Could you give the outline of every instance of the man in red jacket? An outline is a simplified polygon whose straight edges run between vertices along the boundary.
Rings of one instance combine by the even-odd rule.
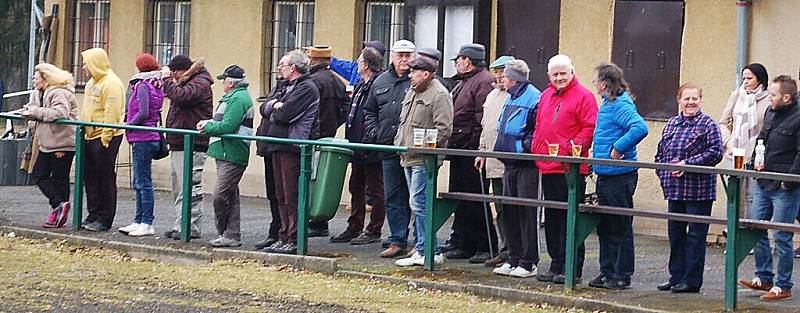
[[[550,82],[540,98],[533,141],[531,151],[535,154],[548,155],[550,146],[558,155],[567,156],[572,155],[573,149],[580,150],[580,156],[587,157],[592,140],[598,109],[594,94],[575,78],[573,64],[567,55],[556,55],[549,60],[548,71]],[[537,279],[541,281],[552,281],[559,284],[564,284],[566,241],[566,211],[552,208],[545,208],[545,229],[547,250],[552,260],[549,272],[538,274]],[[559,162],[535,161],[541,175],[543,192],[546,200],[566,202],[567,198],[567,183],[564,174],[567,169]],[[582,272],[585,250],[582,243],[578,249],[576,274],[579,283]],[[585,177],[588,173],[588,166],[585,164],[580,167],[581,180],[585,186]],[[578,194],[578,199],[582,199],[582,194]]]

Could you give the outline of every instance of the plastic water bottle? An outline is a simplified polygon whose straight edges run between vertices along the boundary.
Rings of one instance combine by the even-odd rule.
[[[765,157],[765,147],[763,143],[763,139],[759,139],[755,148],[754,168],[758,171],[762,171],[764,169]]]

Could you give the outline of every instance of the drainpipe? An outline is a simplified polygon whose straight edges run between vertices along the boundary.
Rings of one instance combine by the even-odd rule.
[[[35,62],[35,44],[37,28],[36,13],[36,0],[31,0],[30,7],[31,5],[30,18],[29,40],[28,65],[28,75],[26,76],[27,86],[28,90],[32,89],[32,79]]]
[[[749,19],[750,9],[752,5],[752,0],[737,0],[736,4],[737,8],[737,68],[735,88],[738,87],[742,80],[742,71],[747,61],[748,36],[749,26]]]

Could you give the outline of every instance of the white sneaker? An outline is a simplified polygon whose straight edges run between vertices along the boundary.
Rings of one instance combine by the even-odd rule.
[[[509,273],[509,276],[521,278],[525,278],[537,275],[537,269],[534,265],[531,271],[529,271],[522,267],[523,266],[519,266],[515,268]]]
[[[399,259],[395,261],[395,265],[403,267],[418,265],[423,265],[424,263],[424,257],[421,255],[416,251],[415,250],[411,257]]]
[[[494,269],[493,268],[493,273],[498,275],[509,276],[511,272],[516,268],[512,267],[510,263],[504,263],[503,265]]]
[[[135,222],[123,227],[120,227],[118,230],[120,233],[128,235],[131,232],[135,230],[139,227],[140,224]]]
[[[151,225],[142,223],[141,225],[140,223],[138,228],[128,233],[129,236],[139,237],[142,236],[148,236],[153,235],[155,234],[154,227]]]

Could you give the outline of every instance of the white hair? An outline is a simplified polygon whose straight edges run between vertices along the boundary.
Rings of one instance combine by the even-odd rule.
[[[548,72],[552,72],[555,68],[567,68],[569,71],[574,72],[574,67],[571,60],[567,55],[560,54],[554,56],[549,60],[548,65]]]
[[[223,82],[224,83],[230,83],[234,88],[242,86],[249,86],[249,83],[246,78],[236,78],[226,77]]]

